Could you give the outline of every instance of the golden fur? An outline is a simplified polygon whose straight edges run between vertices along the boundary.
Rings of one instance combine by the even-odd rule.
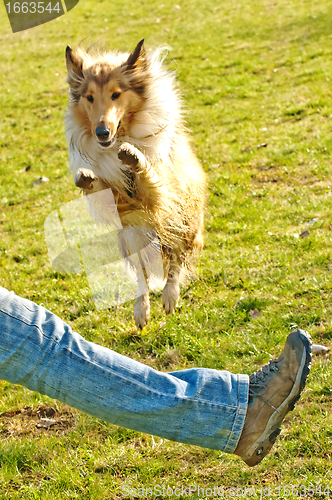
[[[206,190],[206,179],[204,171],[191,149],[184,124],[179,94],[175,84],[174,76],[163,68],[160,50],[145,54],[142,40],[131,54],[114,52],[92,54],[81,49],[74,50],[67,46],[66,57],[69,88],[69,107],[66,117],[66,127],[70,156],[70,167],[73,171],[75,183],[87,194],[111,187],[122,225],[129,230],[138,226],[150,226],[157,234],[161,245],[166,283],[162,295],[165,313],[172,313],[179,299],[179,278],[181,269],[187,262],[189,256],[201,249]],[[137,327],[143,328],[150,317],[149,297],[145,284],[138,283],[138,296],[133,310]],[[138,251],[141,244],[136,233],[134,237]]]

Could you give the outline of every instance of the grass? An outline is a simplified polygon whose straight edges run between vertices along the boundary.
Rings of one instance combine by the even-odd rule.
[[[280,351],[288,333],[297,326],[309,330],[315,342],[331,346],[332,332],[331,276],[332,265],[331,178],[331,154],[332,36],[329,4],[326,0],[236,1],[188,0],[179,6],[159,2],[82,1],[71,12],[51,23],[12,35],[4,6],[0,6],[2,55],[0,65],[1,122],[0,137],[0,284],[52,310],[87,338],[164,371],[200,365],[248,374]],[[135,332],[131,302],[113,310],[96,311],[85,275],[67,275],[54,272],[49,264],[44,236],[44,220],[50,212],[79,196],[67,174],[68,160],[63,121],[67,101],[65,77],[64,50],[68,43],[74,46],[83,39],[101,39],[111,47],[130,49],[144,36],[147,48],[165,44],[171,47],[166,64],[177,72],[186,105],[188,123],[196,150],[210,178],[209,205],[206,221],[206,244],[197,264],[196,279],[183,286],[180,304],[175,316],[164,318],[159,295],[152,296],[152,321],[141,333]],[[257,467],[251,470],[237,457],[162,440],[110,425],[22,387],[1,382],[0,499],[124,499],[125,484],[133,488],[131,498],[142,498],[143,487],[166,486],[161,497],[186,498],[185,493],[167,495],[167,487],[198,485],[202,488],[224,487],[225,496],[249,497],[244,488],[255,487],[255,497],[327,498],[332,489],[332,416],[332,369],[329,357],[314,360],[310,380],[295,411],[286,419],[281,436],[268,457]],[[51,414],[58,424],[48,429],[36,427],[43,412]],[[46,175],[51,181],[33,187],[34,180]],[[287,485],[305,486],[301,493],[287,489]],[[255,308],[263,315],[256,320],[249,315]],[[196,491],[190,498],[205,497]],[[298,237],[307,230],[308,237]]]

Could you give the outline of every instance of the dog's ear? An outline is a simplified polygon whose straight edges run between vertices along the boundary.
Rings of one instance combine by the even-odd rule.
[[[70,46],[67,46],[66,51],[66,63],[68,76],[67,77],[67,81],[70,86],[70,96],[73,101],[78,102],[80,95],[79,89],[82,82],[84,78],[83,71],[83,57],[78,52],[74,52]]]
[[[127,60],[124,66],[129,70],[138,68],[145,65],[146,61],[145,56],[145,52],[143,46],[144,42],[143,38],[137,45],[134,50],[130,55]]]
[[[66,64],[68,73],[72,72],[76,74],[78,76],[83,77],[82,69],[83,65],[83,58],[68,45],[66,49]]]

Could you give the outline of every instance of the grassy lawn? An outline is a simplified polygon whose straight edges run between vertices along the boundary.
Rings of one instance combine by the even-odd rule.
[[[0,77],[0,285],[49,308],[87,338],[164,371],[200,366],[217,368],[249,374],[279,353],[289,332],[298,326],[309,331],[315,342],[332,347],[332,225],[331,214],[332,188],[332,28],[330,2],[326,0],[279,0],[237,1],[187,0],[182,3],[83,0],[71,12],[50,23],[12,35],[4,6],[0,5],[1,46]],[[63,119],[68,99],[64,58],[65,46],[100,39],[111,48],[132,49],[143,36],[148,49],[167,43],[171,49],[166,60],[168,67],[177,71],[195,149],[208,174],[210,186],[204,251],[200,255],[194,279],[184,285],[176,315],[164,317],[159,295],[152,295],[152,320],[142,332],[135,331],[132,302],[109,310],[96,311],[86,276],[55,273],[50,267],[44,235],[44,219],[54,210],[79,196],[68,173],[68,159]],[[138,489],[130,498],[142,498],[139,488],[166,487],[164,498],[186,498],[185,493],[171,496],[167,487],[198,485],[202,488],[222,487],[226,497],[248,498],[244,488],[255,487],[253,498],[299,498],[301,491],[287,490],[288,485],[304,486],[302,498],[327,498],[332,495],[332,365],[328,357],[315,357],[309,382],[295,411],[287,418],[281,435],[269,456],[257,468],[249,469],[238,457],[175,443],[113,426],[24,388],[0,381],[0,499],[124,499],[125,485]],[[42,416],[54,418],[57,424],[48,429],[36,427]],[[194,494],[189,498],[211,498],[210,492]],[[49,182],[32,185],[41,176],[49,177]],[[262,315],[255,319],[249,313],[256,308]]]

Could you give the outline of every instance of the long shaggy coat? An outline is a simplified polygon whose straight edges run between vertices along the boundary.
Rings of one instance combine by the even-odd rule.
[[[115,52],[101,53],[86,52],[79,48],[74,51],[67,46],[66,55],[69,89],[69,107],[66,117],[66,130],[69,147],[70,167],[73,171],[75,184],[88,194],[111,188],[122,224],[130,240],[130,252],[139,251],[144,244],[137,228],[150,227],[158,236],[163,258],[165,285],[161,296],[166,314],[173,312],[179,298],[179,281],[181,269],[186,265],[189,257],[197,252],[202,246],[203,217],[206,197],[206,176],[189,143],[183,117],[181,100],[173,74],[163,69],[161,49],[145,54],[142,39],[131,54]],[[143,280],[137,277],[138,291],[134,309],[134,315],[137,327],[143,328],[150,318],[149,295],[147,289],[150,278],[145,271]],[[98,221],[103,221],[103,213],[95,210],[94,215]],[[121,242],[123,254],[128,253],[128,244]]]

